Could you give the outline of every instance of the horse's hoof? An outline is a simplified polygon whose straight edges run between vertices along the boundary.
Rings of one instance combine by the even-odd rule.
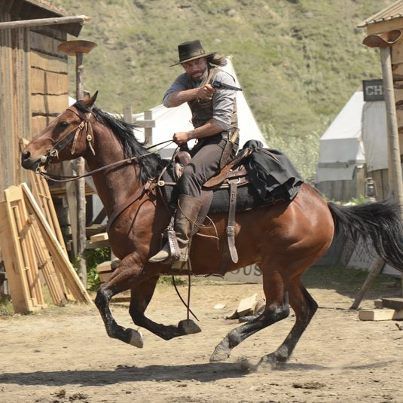
[[[264,369],[275,369],[277,366],[278,362],[275,355],[273,354],[269,354],[261,358],[257,365],[257,367]]]
[[[183,333],[187,335],[189,334],[193,334],[201,332],[201,328],[191,319],[185,319],[187,320],[183,320],[178,323],[178,327]]]
[[[264,368],[275,369],[280,367],[286,363],[287,359],[287,358],[277,353],[271,353],[267,355],[263,357],[262,357],[257,366],[260,368]]]
[[[143,348],[144,343],[143,342],[143,338],[142,333],[133,329],[129,329],[131,334],[129,344],[134,346],[138,348]]]
[[[210,362],[217,362],[224,361],[228,359],[230,355],[230,351],[232,351],[228,348],[230,347],[224,346],[220,343],[215,349],[213,353],[210,358]]]

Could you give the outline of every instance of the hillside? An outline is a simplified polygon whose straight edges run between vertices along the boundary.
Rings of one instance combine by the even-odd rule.
[[[313,176],[317,159],[319,136],[364,79],[381,77],[378,51],[368,49],[361,44],[365,30],[355,28],[359,22],[392,3],[392,0],[340,0],[328,1],[306,0],[206,0],[202,2],[183,0],[54,0],[54,4],[61,6],[71,15],[85,14],[93,18],[83,29],[80,38],[94,41],[99,45],[85,60],[85,84],[89,91],[100,90],[98,105],[107,110],[120,112],[125,104],[131,103],[135,111],[139,112],[159,104],[163,93],[172,80],[181,72],[181,66],[169,67],[177,58],[177,43],[200,37],[207,51],[216,51],[233,56],[233,62],[249,103],[270,145],[286,152],[306,177]],[[171,134],[167,127],[167,138]]]

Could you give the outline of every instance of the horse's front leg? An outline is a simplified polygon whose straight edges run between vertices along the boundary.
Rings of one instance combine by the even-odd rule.
[[[159,276],[158,268],[154,265],[153,270],[149,269],[144,271],[141,269],[142,263],[137,254],[133,253],[124,258],[114,272],[109,281],[101,286],[97,294],[95,302],[98,309],[104,322],[107,333],[110,337],[118,339],[126,343],[139,347],[143,347],[143,342],[141,334],[136,330],[128,328],[124,328],[116,323],[112,315],[109,305],[110,299],[115,295],[126,290],[131,289],[132,294],[130,308],[130,313],[135,324],[141,326],[160,337],[166,340],[200,331],[196,324],[186,321],[182,321],[176,326],[167,326],[156,323],[144,316],[144,312],[150,301],[154,291]]]
[[[110,301],[113,296],[119,293],[130,289],[140,276],[141,275],[141,271],[137,263],[139,257],[135,254],[131,254],[122,260],[117,268],[108,282],[102,285],[98,291],[95,301],[97,307],[103,320],[107,333],[111,338],[115,338],[140,348],[143,347],[143,343],[141,334],[135,330],[118,325],[113,316],[109,306]]]
[[[129,311],[134,323],[146,329],[165,340],[169,340],[173,338],[189,334],[197,333],[201,331],[197,324],[190,320],[183,320],[179,322],[177,326],[159,324],[146,317],[144,313],[153,295],[159,276],[159,275],[148,278],[135,286],[132,290],[130,306],[130,310]]]

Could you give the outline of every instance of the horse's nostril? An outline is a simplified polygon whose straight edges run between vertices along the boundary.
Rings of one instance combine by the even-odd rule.
[[[30,156],[30,152],[28,151],[23,151],[22,154],[22,159],[24,160],[29,158]]]

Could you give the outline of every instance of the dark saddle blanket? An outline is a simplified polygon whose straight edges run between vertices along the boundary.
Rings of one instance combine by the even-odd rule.
[[[237,212],[245,211],[263,205],[272,204],[278,201],[290,201],[295,198],[303,182],[300,176],[286,155],[277,150],[265,149],[260,141],[252,140],[246,143],[235,159],[227,164],[218,175],[207,182],[203,188],[202,192],[208,192],[213,191],[213,198],[207,214],[224,213],[228,212],[230,201],[229,181],[237,181],[236,208]],[[177,167],[169,166],[162,178],[167,185],[162,188],[168,203],[175,209],[177,197],[176,189],[173,185],[178,178]]]

